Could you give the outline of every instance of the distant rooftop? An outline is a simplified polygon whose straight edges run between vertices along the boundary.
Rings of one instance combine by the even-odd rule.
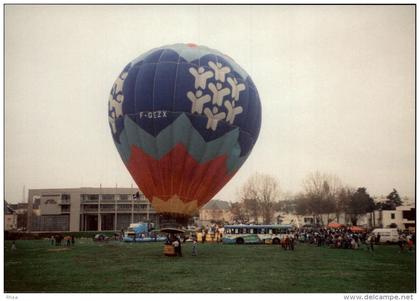
[[[10,207],[9,205],[5,200],[4,202],[4,214],[12,214],[16,211],[12,208],[11,209],[11,205]]]
[[[230,206],[229,202],[215,199],[208,202],[204,207],[203,205],[202,209],[207,209],[216,210],[218,209],[223,210],[227,210],[231,207]]]

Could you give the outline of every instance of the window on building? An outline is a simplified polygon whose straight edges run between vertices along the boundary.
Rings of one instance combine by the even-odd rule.
[[[110,209],[114,209],[114,205],[108,204],[106,204],[102,205],[101,203],[101,209],[105,209],[103,210],[108,209],[109,210]]]
[[[404,219],[410,220],[411,221],[416,219],[416,213],[414,208],[409,209],[411,210],[404,210],[402,214]]]
[[[120,196],[120,200],[128,200],[129,199],[129,195],[125,194],[121,194]]]
[[[305,217],[304,219],[304,223],[307,224],[312,224],[313,222],[313,218],[309,218]]]
[[[70,194],[62,194],[61,196],[61,200],[70,200]]]
[[[98,206],[96,205],[84,205],[84,209],[86,210],[93,209],[97,210],[98,208]]]
[[[33,199],[33,207],[34,209],[38,209],[41,201],[41,198],[37,196],[36,195]],[[27,204],[25,203],[23,204],[18,204],[18,209],[27,209]]]
[[[395,219],[395,213],[391,213],[391,219]]]
[[[112,194],[103,194],[102,196],[102,200],[114,200],[114,195]]]
[[[47,199],[45,202],[45,204],[57,204],[57,202],[53,199]]]
[[[97,194],[91,194],[87,195],[87,200],[99,200],[99,195]]]

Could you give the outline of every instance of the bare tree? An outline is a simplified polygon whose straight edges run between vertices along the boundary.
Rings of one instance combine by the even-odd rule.
[[[230,211],[232,215],[232,220],[233,218],[234,223],[243,224],[247,224],[249,221],[249,217],[245,211],[245,210],[242,203],[238,202],[234,203],[231,203],[230,207]]]
[[[341,180],[335,175],[324,173],[320,173],[318,170],[307,175],[303,182],[304,190],[307,195],[320,195],[324,196],[326,194],[336,195],[338,193],[342,186]]]
[[[261,208],[260,210],[260,205],[256,199],[243,199],[243,204],[246,215],[249,217],[250,222],[257,223],[258,223],[258,218],[260,214]]]
[[[278,182],[273,176],[265,174],[256,173],[248,179],[246,183],[242,186],[241,198],[244,202],[246,199],[248,203],[257,204],[257,207],[253,207],[260,213],[258,215],[262,216],[264,224],[268,224],[272,223],[274,216],[274,207],[275,203],[278,199],[280,194],[280,190]],[[253,202],[249,201],[253,199]]]
[[[338,194],[342,186],[341,182],[337,176],[316,171],[311,173],[303,180],[304,194],[301,200],[299,208],[301,212],[310,212],[318,223],[322,223],[321,214],[327,214],[329,219],[329,214],[336,211]]]

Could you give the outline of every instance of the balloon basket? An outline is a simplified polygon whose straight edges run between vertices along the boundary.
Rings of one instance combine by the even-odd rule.
[[[176,256],[175,249],[173,245],[164,245],[164,255],[167,256]]]

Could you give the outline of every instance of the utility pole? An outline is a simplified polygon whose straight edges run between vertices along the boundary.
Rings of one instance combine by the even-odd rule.
[[[114,201],[114,232],[116,232],[117,228],[117,182],[115,186]]]
[[[100,189],[98,199],[98,227],[97,225],[98,231],[102,231],[101,226],[101,207],[102,191],[102,184],[100,184]]]

